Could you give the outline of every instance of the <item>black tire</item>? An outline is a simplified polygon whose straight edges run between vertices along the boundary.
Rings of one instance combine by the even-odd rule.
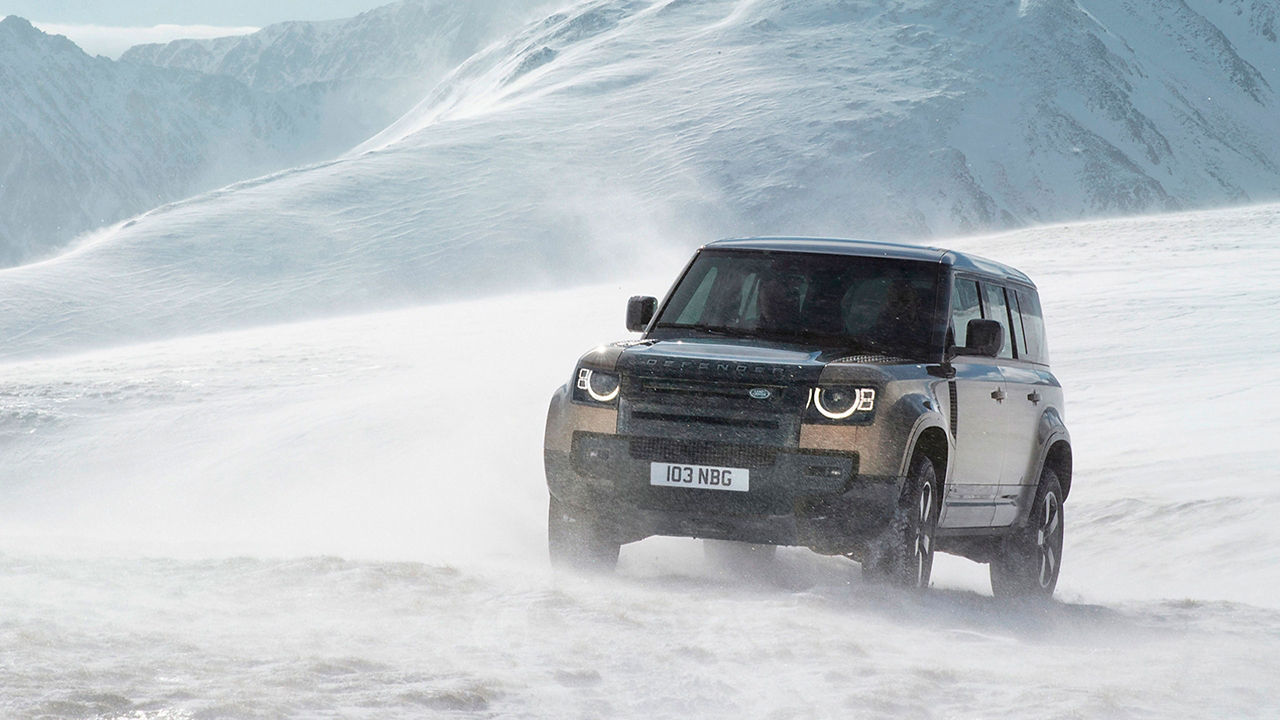
[[[548,510],[548,550],[553,567],[584,571],[610,572],[615,568],[621,545],[608,534],[596,517],[587,510],[570,506],[550,495]]]
[[[873,579],[908,589],[923,590],[928,587],[934,556],[934,542],[939,516],[939,489],[935,467],[929,458],[918,455],[912,464],[905,491],[883,540],[863,564],[864,574]]]
[[[993,593],[998,598],[1026,597],[1048,599],[1054,593],[1060,572],[1065,522],[1061,486],[1056,473],[1047,466],[1042,472],[1034,503],[1026,525],[1004,540],[997,555],[990,564],[990,577]]]

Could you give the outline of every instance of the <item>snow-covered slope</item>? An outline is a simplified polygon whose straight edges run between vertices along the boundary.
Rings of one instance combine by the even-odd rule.
[[[122,65],[88,55],[63,37],[47,35],[12,15],[0,22],[0,265],[9,265],[64,243],[77,233],[101,226],[169,200],[240,177],[297,162],[308,154],[298,146],[314,136],[314,121],[294,106],[252,91],[230,79]]]
[[[254,89],[274,93],[305,90],[328,122],[352,128],[342,136],[351,140],[344,150],[380,131],[421,100],[424,94],[451,70],[496,39],[538,15],[540,8],[555,4],[554,0],[401,0],[348,19],[317,22],[287,22],[269,26],[253,34],[208,40],[190,39],[136,46],[123,55],[120,62],[180,69],[233,78]]]
[[[1280,715],[1280,529],[1280,448],[1272,437],[1280,421],[1280,323],[1279,206],[1063,225],[941,242],[1014,263],[1041,286],[1054,368],[1064,384],[1076,462],[1058,601],[1043,607],[992,602],[982,567],[940,556],[932,590],[922,597],[867,585],[852,562],[784,548],[774,563],[733,567],[705,560],[696,541],[656,538],[624,546],[617,579],[552,577],[547,570],[541,446],[547,400],[583,349],[620,336],[626,295],[661,292],[681,263],[610,285],[499,297],[194,337],[0,366],[0,643],[11,660],[0,667],[0,715],[165,719],[197,717],[734,718],[1158,718],[1272,720]]]
[[[514,26],[536,3],[408,0],[345,21],[290,23],[268,27],[255,34],[208,41],[187,40],[137,47],[119,62],[89,57],[63,37],[45,35],[17,16],[4,19],[0,39],[0,267],[48,255],[84,231],[99,228],[173,200],[280,169],[331,158],[381,130],[420,99],[449,69],[489,42],[503,28]]]
[[[0,274],[0,333],[22,339],[4,350],[21,353],[262,321],[548,283],[581,282],[606,277],[662,247],[688,248],[713,236],[774,232],[892,237],[1262,199],[1280,194],[1280,108],[1266,5],[1239,3],[1239,17],[1213,0],[1173,4],[1103,0],[950,3],[933,0],[768,2],[716,0],[583,0],[524,28],[465,61],[399,122],[339,161],[279,174],[155,210],[53,261]]]

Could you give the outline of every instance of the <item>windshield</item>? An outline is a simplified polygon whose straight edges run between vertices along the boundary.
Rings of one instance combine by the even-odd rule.
[[[706,250],[699,253],[675,289],[657,321],[656,328],[689,329],[715,334],[760,337],[781,341],[845,347],[851,350],[912,358],[927,354],[932,344],[939,267],[930,263],[839,255],[720,250]]]

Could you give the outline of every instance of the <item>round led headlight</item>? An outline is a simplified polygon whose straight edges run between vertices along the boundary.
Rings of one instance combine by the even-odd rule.
[[[820,387],[815,389],[813,398],[816,409],[825,417],[834,420],[839,420],[847,418],[858,412],[868,412],[874,409],[875,390],[867,388],[827,387]]]
[[[615,399],[619,393],[620,387],[619,377],[613,374],[587,368],[580,368],[576,384],[578,388],[585,391],[592,399],[598,402],[609,402]]]

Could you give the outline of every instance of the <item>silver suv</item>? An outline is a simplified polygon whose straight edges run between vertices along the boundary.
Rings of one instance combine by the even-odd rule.
[[[861,563],[865,574],[907,587],[927,588],[935,550],[989,563],[994,594],[1051,596],[1059,575],[1063,538],[1063,505],[1072,484],[1072,457],[1060,385],[1050,370],[1037,289],[1026,275],[1005,265],[949,250],[866,241],[805,238],[753,238],[716,241],[698,250],[664,300],[634,296],[627,305],[627,328],[643,336],[595,348],[583,356],[549,405],[544,448],[549,493],[548,540],[553,563],[579,568],[612,569],[622,544],[655,535],[731,540],[760,545],[800,545],[824,554],[844,554]]]

